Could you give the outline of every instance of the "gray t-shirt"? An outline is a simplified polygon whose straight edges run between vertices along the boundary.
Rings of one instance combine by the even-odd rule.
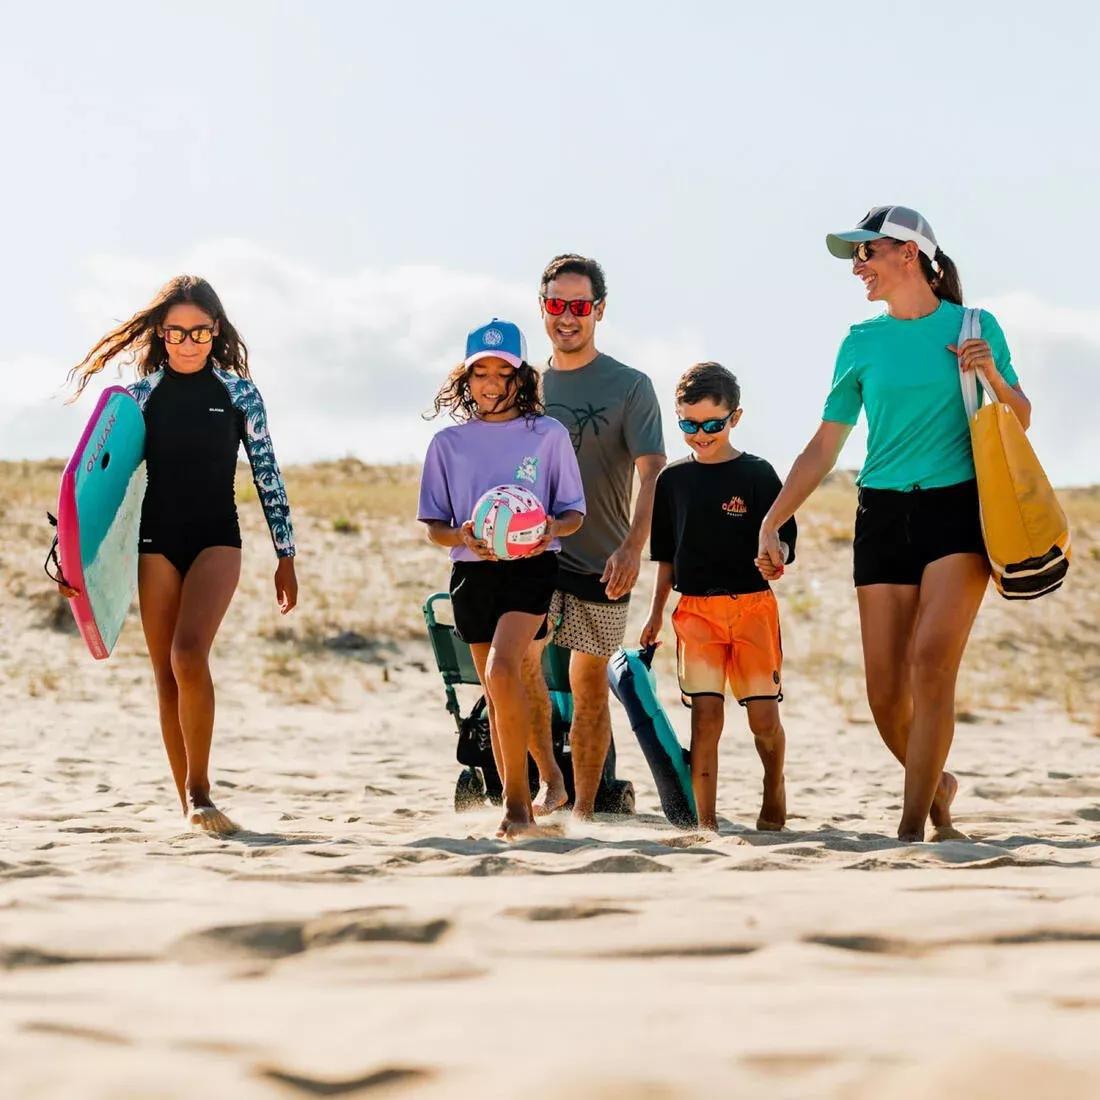
[[[542,373],[546,412],[564,424],[570,433],[579,464],[587,506],[586,521],[577,533],[563,539],[560,560],[562,567],[577,573],[602,574],[609,556],[621,545],[629,530],[635,459],[645,455],[665,453],[659,404],[650,377],[602,353],[584,367],[572,370],[559,370],[549,367]]]

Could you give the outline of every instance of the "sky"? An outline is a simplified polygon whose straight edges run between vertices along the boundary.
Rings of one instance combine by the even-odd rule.
[[[874,3],[599,2],[565,6],[509,2],[161,2],[33,6],[0,0],[0,127],[5,155],[0,184],[5,261],[0,268],[0,458],[64,456],[72,449],[97,389],[66,406],[65,373],[110,326],[141,308],[170,276],[186,270],[209,277],[246,341],[282,463],[355,455],[371,461],[418,460],[437,425],[421,418],[449,367],[461,358],[466,331],[497,315],[520,323],[536,361],[550,351],[537,312],[538,274],[555,253],[574,250],[600,259],[610,288],[599,348],[651,374],[666,410],[671,455],[687,453],[672,421],[674,380],[697,359],[718,359],[740,377],[745,415],[734,442],[785,469],[816,428],[838,348],[849,325],[877,313],[846,265],[826,253],[825,233],[851,227],[873,205],[899,203],[920,209],[961,271],[967,301],[996,313],[1035,411],[1031,438],[1056,484],[1099,482],[1100,302],[1096,273],[1100,19],[1096,5],[1072,2]],[[859,466],[866,432],[854,432],[840,465]]]

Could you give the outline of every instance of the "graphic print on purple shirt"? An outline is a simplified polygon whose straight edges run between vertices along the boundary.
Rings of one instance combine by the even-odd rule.
[[[553,417],[543,416],[528,420],[522,417],[513,420],[490,422],[475,420],[443,428],[432,439],[423,465],[417,519],[423,522],[438,520],[456,527],[470,520],[478,499],[489,489],[506,484],[520,484],[536,495],[549,516],[556,517],[567,511],[585,512],[585,501],[578,464],[567,429]],[[465,546],[452,547],[450,554],[453,561],[479,561]],[[561,546],[556,538],[549,547],[555,553]]]

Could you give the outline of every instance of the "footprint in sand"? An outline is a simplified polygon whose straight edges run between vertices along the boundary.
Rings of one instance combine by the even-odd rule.
[[[337,1097],[358,1094],[377,1088],[388,1088],[392,1086],[426,1082],[433,1075],[428,1069],[408,1067],[386,1067],[358,1077],[340,1079],[322,1078],[294,1073],[279,1068],[261,1066],[256,1069],[257,1076],[294,1089],[300,1096],[321,1097]]]
[[[512,907],[502,911],[503,916],[537,922],[550,922],[591,919],[595,917],[617,915],[632,915],[638,911],[633,909],[594,905],[575,904],[567,906]]]

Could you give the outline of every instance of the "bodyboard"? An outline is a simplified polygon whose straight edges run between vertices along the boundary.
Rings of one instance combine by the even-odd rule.
[[[69,601],[79,630],[91,654],[97,659],[107,659],[116,643],[137,587],[138,530],[146,480],[144,461],[145,430],[143,414],[135,399],[122,387],[112,386],[103,391],[75,450],[62,475],[58,506],[58,551],[65,580],[79,593]]]
[[[631,725],[656,784],[662,810],[669,822],[681,828],[691,828],[697,826],[697,814],[691,782],[690,755],[681,745],[663,707],[657,697],[655,678],[651,668],[655,647],[648,647],[640,650],[619,648],[608,664],[608,677],[611,689],[626,711]]]

